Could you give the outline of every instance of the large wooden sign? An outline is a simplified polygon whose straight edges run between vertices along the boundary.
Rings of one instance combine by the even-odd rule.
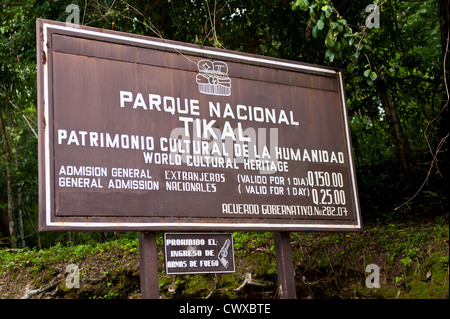
[[[356,230],[361,228],[361,221],[342,73],[330,68],[110,31],[43,20],[37,20],[39,128],[40,230],[284,230],[289,231],[312,230]]]

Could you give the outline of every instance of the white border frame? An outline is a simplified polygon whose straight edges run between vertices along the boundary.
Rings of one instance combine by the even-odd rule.
[[[353,229],[357,230],[361,229],[360,209],[356,186],[356,178],[353,165],[353,158],[351,146],[351,138],[349,130],[344,89],[342,72],[335,71],[330,69],[261,58],[247,56],[234,53],[217,51],[162,42],[100,32],[72,27],[51,24],[43,22],[43,51],[48,58],[48,29],[55,29],[113,39],[135,43],[139,43],[182,51],[225,57],[244,61],[248,61],[272,65],[330,74],[339,74],[340,92],[344,118],[345,134],[347,141],[350,170],[355,203],[357,224],[283,224],[261,223],[246,223],[242,224],[230,223],[215,223],[175,222],[167,223],[163,222],[153,223],[127,222],[56,222],[51,220],[51,210],[53,206],[51,200],[50,151],[50,137],[49,126],[45,130],[44,145],[45,155],[45,205],[46,209],[45,216],[46,227],[97,228],[116,228],[145,229],[151,228],[184,229],[193,228],[209,230],[214,229],[214,230],[229,229],[243,230],[247,229],[252,230],[258,229],[265,230],[269,228],[273,229],[282,230],[287,228],[299,230],[326,229],[343,229],[348,230]],[[48,63],[45,63],[43,80],[44,84],[44,109],[45,123],[49,123],[49,110]]]

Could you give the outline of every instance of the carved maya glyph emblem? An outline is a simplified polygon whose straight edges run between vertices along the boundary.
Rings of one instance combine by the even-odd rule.
[[[196,77],[196,81],[198,85],[199,92],[210,95],[229,96],[231,95],[231,80],[228,75],[228,66],[225,62],[217,61],[212,61],[204,59],[198,62],[198,68],[199,72]]]

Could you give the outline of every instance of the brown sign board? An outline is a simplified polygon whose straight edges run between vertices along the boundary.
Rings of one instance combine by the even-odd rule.
[[[211,273],[231,273],[235,272],[233,241],[233,235],[230,233],[164,233],[165,268],[166,274],[188,274]]]
[[[346,231],[362,228],[342,72],[331,68],[112,31],[45,20],[37,20],[37,28],[40,230],[106,230],[129,231],[159,230],[194,231],[229,230],[293,231],[312,230]]]

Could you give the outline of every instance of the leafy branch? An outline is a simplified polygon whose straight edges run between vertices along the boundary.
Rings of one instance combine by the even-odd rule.
[[[377,74],[372,70],[368,56],[363,50],[370,50],[370,43],[367,37],[366,30],[367,26],[361,27],[361,30],[354,32],[353,29],[347,21],[335,8],[329,0],[315,0],[310,3],[308,0],[296,0],[292,2],[292,10],[299,9],[303,11],[309,11],[310,18],[307,24],[307,33],[310,33],[314,39],[324,39],[324,44],[326,49],[325,54],[325,59],[332,63],[337,59],[341,59],[344,54],[353,57],[356,61],[362,52],[368,61],[367,68],[363,73],[369,84],[372,84],[377,78]]]

